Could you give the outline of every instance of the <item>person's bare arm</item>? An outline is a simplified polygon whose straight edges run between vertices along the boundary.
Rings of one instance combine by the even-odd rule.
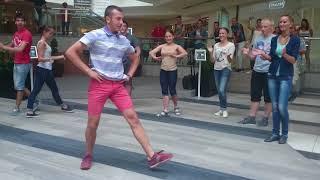
[[[48,59],[48,57],[44,57],[46,46],[45,42],[41,41],[40,41],[37,46],[38,57],[38,61],[41,62],[45,61],[49,61],[51,60],[50,56]]]
[[[137,56],[137,53],[133,53],[128,56],[132,63],[131,64],[129,70],[127,74],[130,78],[132,78],[140,62],[139,56]]]
[[[155,49],[154,49],[149,52],[149,55],[154,59],[158,61],[162,60],[161,59],[161,57],[157,57],[156,54],[158,52],[162,49],[162,45],[157,46]]]
[[[0,45],[1,50],[2,49],[8,51],[12,53],[21,52],[25,49],[28,43],[27,43],[23,41],[20,45],[21,46],[16,47],[12,47],[12,43],[11,43],[8,45],[2,45],[4,44]]]
[[[265,60],[271,61],[271,56],[265,53],[260,53],[262,54],[259,54],[262,59]]]
[[[103,78],[96,72],[92,70],[81,60],[80,55],[87,47],[87,46],[79,41],[78,41],[69,48],[65,53],[65,57],[69,60],[78,68],[91,78],[97,80],[98,82],[102,82]]]
[[[46,46],[45,42],[40,41],[38,44],[37,48],[38,56],[38,61],[42,62],[45,61],[49,61],[61,59],[64,59],[64,56],[63,55],[57,56],[44,57]]]
[[[214,48],[210,47],[208,47],[208,49],[210,56],[211,62],[214,63],[215,61],[214,52]]]
[[[177,50],[179,54],[174,57],[179,58],[181,58],[186,57],[188,53],[187,54],[186,50],[179,45],[178,44]]]
[[[135,53],[139,58],[141,53],[141,48],[138,46],[136,46],[135,49]]]

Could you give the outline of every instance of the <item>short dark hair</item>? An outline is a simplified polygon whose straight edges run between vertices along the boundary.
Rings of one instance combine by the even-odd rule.
[[[123,11],[120,7],[113,5],[108,6],[105,10],[104,18],[105,17],[110,16],[111,15],[113,10],[116,10],[120,12],[124,12]]]
[[[182,18],[180,14],[179,16],[176,16],[176,18],[180,18],[181,19]]]
[[[219,22],[217,21],[215,21],[214,24],[218,24],[219,26]]]
[[[123,24],[126,24],[128,28],[129,25],[127,21],[123,20]]]
[[[259,18],[255,21],[258,22],[260,21],[261,23],[262,19],[260,18]]]
[[[21,13],[17,13],[15,17],[15,20],[19,19],[23,19],[25,22],[25,16]]]
[[[220,29],[219,27],[219,31],[223,29],[224,30],[228,33],[226,34],[229,34],[229,29],[225,27],[221,27]]]

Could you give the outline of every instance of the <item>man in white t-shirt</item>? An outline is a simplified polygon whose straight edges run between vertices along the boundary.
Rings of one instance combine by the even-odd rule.
[[[238,123],[245,124],[256,124],[256,116],[259,109],[259,105],[261,100],[262,95],[264,96],[264,100],[265,104],[264,109],[264,114],[261,123],[258,125],[264,126],[268,126],[268,119],[272,111],[271,100],[269,95],[267,74],[271,63],[268,61],[261,58],[259,54],[264,53],[269,54],[271,47],[271,39],[276,35],[272,35],[274,23],[272,20],[266,18],[261,21],[262,27],[262,34],[258,35],[254,40],[253,44],[253,48],[251,50],[244,48],[243,51],[244,54],[249,56],[251,60],[255,60],[251,78],[251,104],[250,108],[249,115]]]

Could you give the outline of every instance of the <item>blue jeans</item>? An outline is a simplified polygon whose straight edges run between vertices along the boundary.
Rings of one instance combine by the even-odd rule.
[[[31,68],[31,64],[14,64],[13,75],[14,84],[15,90],[19,91],[23,91],[25,87],[25,82],[27,78],[28,74],[29,73]]]
[[[228,84],[231,72],[231,71],[228,67],[225,68],[221,70],[214,70],[214,74],[215,82],[219,97],[220,105],[220,110],[226,110],[227,108],[227,98],[226,94],[227,84]]]
[[[161,69],[160,72],[160,83],[162,91],[162,95],[164,96],[168,96],[169,93],[168,90],[169,89],[171,97],[177,95],[176,89],[177,77],[177,70],[171,71],[166,71]]]
[[[282,129],[282,135],[287,136],[288,136],[289,112],[288,114],[288,99],[291,91],[292,85],[292,76],[287,79],[281,79],[277,77],[274,78],[269,78],[268,80],[269,92],[272,104],[273,127],[272,131],[273,135],[280,135],[280,123],[281,121]]]
[[[37,66],[36,69],[35,74],[35,78],[34,87],[29,97],[28,98],[27,108],[29,109],[33,109],[33,105],[36,98],[44,84],[45,82],[47,85],[50,89],[52,93],[52,95],[57,104],[60,105],[63,103],[59,94],[57,85],[56,84],[52,70],[45,69]]]
[[[62,21],[62,34],[65,35],[65,34],[68,35],[69,33],[69,28],[70,22],[66,22]]]

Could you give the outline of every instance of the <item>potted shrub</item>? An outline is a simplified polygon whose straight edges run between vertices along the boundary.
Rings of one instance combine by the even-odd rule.
[[[58,60],[54,61],[52,69],[53,69],[54,76],[57,77],[62,77],[64,73],[64,61],[62,60]],[[62,54],[58,52],[58,43],[56,39],[54,37],[50,43],[51,49],[52,47],[52,51],[51,55],[54,56],[60,55]]]
[[[13,77],[13,62],[10,58],[10,56],[8,52],[0,51],[0,82],[1,86],[0,91],[0,97],[15,99],[15,95],[16,95],[14,88]]]
[[[205,97],[210,97],[216,94],[217,94],[213,72],[213,65],[210,59],[210,55],[208,49],[206,49],[206,54],[207,60],[201,62],[201,77],[200,92],[200,96]],[[198,75],[197,73],[196,80],[196,85],[195,89],[196,97],[198,94]]]

